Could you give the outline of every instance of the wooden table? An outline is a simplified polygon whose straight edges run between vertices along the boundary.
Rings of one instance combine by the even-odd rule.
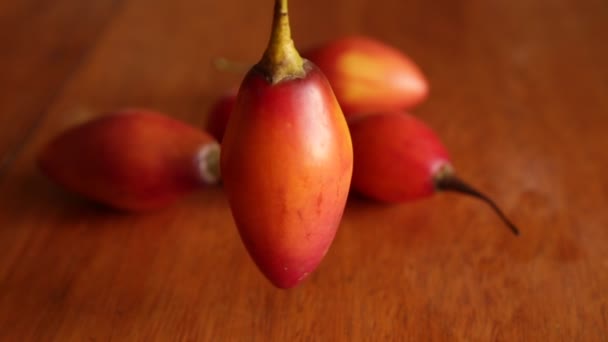
[[[444,194],[414,203],[388,206],[354,198],[348,204],[337,238],[319,269],[299,287],[288,291],[275,289],[256,269],[240,241],[221,187],[201,191],[164,210],[145,215],[120,214],[80,200],[50,183],[37,171],[33,160],[43,144],[63,129],[109,110],[133,105],[153,108],[200,127],[214,99],[238,81],[241,75],[215,71],[210,60],[219,56],[245,61],[257,61],[266,43],[273,1],[129,0],[84,1],[80,0],[21,0],[0,2],[0,341],[224,341],[358,340],[567,341],[608,341],[608,2],[601,0],[428,1],[424,0],[340,1],[290,1],[295,44],[304,48],[344,34],[364,33],[381,39],[407,52],[428,75],[432,89],[429,101],[412,111],[435,128],[451,151],[459,173],[493,196],[522,228],[522,237],[513,237],[488,207],[470,198]]]

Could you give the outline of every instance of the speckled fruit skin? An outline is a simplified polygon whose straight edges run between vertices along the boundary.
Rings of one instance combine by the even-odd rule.
[[[70,191],[114,208],[130,211],[143,211],[157,209],[168,205],[186,192],[201,186],[201,181],[195,160],[197,152],[204,146],[217,143],[210,135],[159,113],[136,109],[131,109],[106,115],[65,131],[46,145],[39,155],[38,162],[42,172],[55,182]]]
[[[401,202],[413,200],[432,195],[435,191],[433,180],[434,176],[442,166],[449,164],[449,154],[437,136],[425,123],[411,115],[401,112],[389,112],[351,119],[349,121],[354,153],[354,166],[352,184],[354,190],[372,199],[387,202]]]
[[[274,285],[280,288],[289,288],[297,285],[313,271],[324,257],[333,240],[344,210],[352,174],[352,147],[347,124],[327,80],[314,65],[305,61],[306,77],[285,80],[272,86],[255,67],[248,73],[241,86],[222,144],[221,171],[232,212],[243,242],[259,268]]]
[[[407,56],[398,50],[377,40],[362,36],[347,36],[326,43],[302,54],[318,66],[327,77],[342,108],[347,117],[375,112],[379,112],[410,108],[424,101],[428,94],[428,84],[423,74],[417,65]]]

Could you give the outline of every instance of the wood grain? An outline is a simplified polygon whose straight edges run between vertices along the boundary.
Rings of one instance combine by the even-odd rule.
[[[0,178],[0,341],[138,341],[307,340],[608,341],[608,212],[607,149],[608,105],[608,3],[602,0],[428,1],[291,1],[291,12],[296,45],[306,47],[343,34],[359,32],[378,37],[408,53],[427,73],[433,91],[428,101],[413,112],[434,126],[449,148],[460,174],[495,198],[522,229],[522,236],[514,239],[484,204],[448,193],[410,204],[385,206],[354,197],[349,202],[337,239],[319,269],[300,287],[287,291],[274,289],[257,270],[242,247],[221,187],[202,190],[169,208],[143,216],[115,213],[64,193],[41,176],[33,163],[40,147],[60,130],[110,109],[126,106],[149,106],[200,126],[212,101],[241,77],[212,70],[211,59],[220,56],[246,61],[258,59],[266,42],[273,2],[128,0],[122,1],[42,1],[0,2],[0,80],[0,153],[5,159]]]
[[[64,85],[74,72],[86,58],[88,52],[93,47],[97,37],[111,19],[118,8],[118,1],[100,1],[90,4],[72,0],[61,0],[47,3],[35,0],[7,1],[0,4],[0,64],[2,68],[0,75],[0,114],[0,127],[4,128],[0,137],[0,176],[14,158],[16,152],[29,137],[33,130]]]

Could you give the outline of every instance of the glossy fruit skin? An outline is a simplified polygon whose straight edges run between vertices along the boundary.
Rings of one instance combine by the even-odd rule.
[[[274,285],[280,288],[289,288],[298,284],[317,267],[331,245],[343,213],[352,175],[352,146],[346,122],[327,80],[314,65],[305,62],[307,74],[304,78],[288,79],[272,86],[256,68],[250,71],[243,82],[222,143],[221,172],[232,213],[244,244],[259,268]]]
[[[89,199],[117,209],[129,211],[144,211],[162,208],[170,204],[183,194],[201,186],[202,182],[197,165],[196,157],[201,148],[218,144],[211,136],[190,126],[156,112],[136,109],[128,109],[106,115],[67,130],[51,141],[40,153],[38,163],[43,173],[55,182],[70,191]]]
[[[364,36],[347,36],[326,43],[303,54],[307,58],[318,66],[327,77],[342,108],[347,117],[375,112],[380,112],[410,108],[424,101],[428,94],[428,82],[419,68],[411,59],[400,51],[380,41]]]
[[[399,111],[371,115],[350,120],[349,125],[353,144],[354,156],[354,165],[352,185],[354,190],[370,198],[385,202],[404,202],[429,196],[436,192],[434,178],[441,168],[450,164],[448,152],[432,129],[420,120],[409,114]]]
[[[231,89],[217,100],[212,106],[208,115],[205,127],[206,131],[212,135],[217,141],[221,142],[231,113],[235,106],[238,89]]]

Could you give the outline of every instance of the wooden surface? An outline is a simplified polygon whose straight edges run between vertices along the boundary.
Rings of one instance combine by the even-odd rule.
[[[245,252],[232,221],[225,196],[220,188],[203,190],[164,210],[146,215],[122,215],[77,199],[46,181],[32,163],[42,144],[66,127],[113,108],[142,105],[160,110],[195,125],[201,125],[213,100],[240,77],[214,71],[209,60],[217,56],[246,61],[257,60],[266,43],[273,1],[119,0],[0,1],[0,341],[220,341],[359,340],[566,341],[608,341],[608,115],[608,3],[604,0],[556,0],[470,1],[382,0],[290,1],[296,45],[304,48],[347,33],[363,33],[378,37],[410,54],[431,80],[431,98],[413,112],[433,125],[451,151],[460,174],[494,197],[521,228],[523,235],[515,239],[487,207],[472,199],[445,194],[411,204],[385,206],[355,198],[349,202],[338,236],[320,268],[300,287],[288,291],[276,290],[263,278]]]

